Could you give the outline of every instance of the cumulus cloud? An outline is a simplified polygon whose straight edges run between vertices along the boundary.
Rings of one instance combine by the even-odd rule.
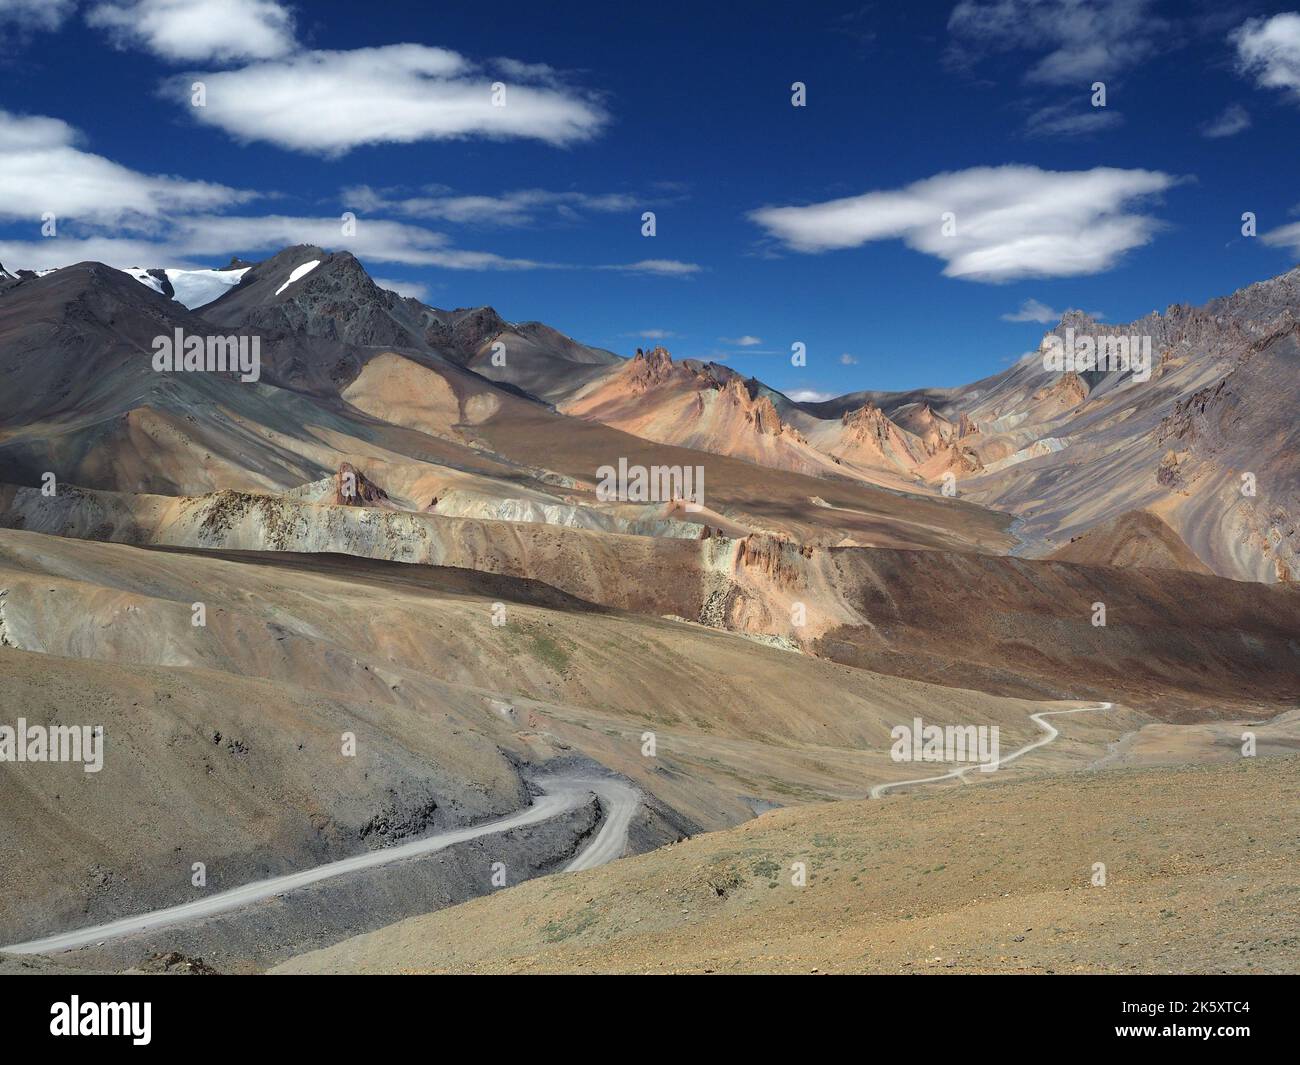
[[[608,120],[603,107],[591,95],[557,85],[550,73],[543,78],[527,67],[515,76],[482,68],[452,50],[415,44],[401,44],[344,51],[309,51],[232,70],[198,74],[174,80],[165,91],[188,107],[192,79],[206,85],[206,106],[190,108],[197,121],[222,129],[242,141],[264,141],[302,152],[336,157],[362,145],[485,137],[490,139],[533,138],[554,145],[567,145],[594,137]],[[500,79],[504,85],[504,106],[495,106],[493,86]]]
[[[213,210],[252,199],[256,194],[206,182],[192,181],[173,176],[144,174],[82,149],[78,132],[60,119],[43,116],[19,116],[0,110],[0,218],[31,221],[36,226],[47,211],[59,218],[103,225],[141,226],[170,212],[184,210]]]
[[[1025,80],[1038,84],[1088,86],[1093,80],[1113,77],[1155,54],[1169,36],[1170,24],[1153,13],[1151,0],[960,0],[947,22],[951,40],[947,54],[948,63],[966,68],[989,56],[1012,51],[1046,51],[1025,72]]]
[[[837,394],[811,389],[798,389],[784,393],[791,400],[798,403],[810,402],[808,403],[823,402],[835,398]]]
[[[840,363],[843,365],[857,365],[859,360],[856,357],[849,353],[842,353],[839,358]]]
[[[1251,126],[1251,119],[1245,108],[1236,104],[1228,106],[1219,116],[1200,127],[1202,135],[1208,138],[1221,138],[1235,135],[1243,131]]]
[[[943,173],[896,190],[882,191],[805,206],[763,207],[748,216],[789,249],[810,253],[854,247],[873,241],[897,239],[916,250],[943,259],[945,276],[985,282],[1002,282],[1018,278],[1072,276],[1097,273],[1114,265],[1126,252],[1149,242],[1162,223],[1136,208],[1175,184],[1178,179],[1162,172],[1101,167],[1086,171],[1056,172],[1029,166],[1009,165]],[[947,213],[954,215],[955,231],[943,224]]]
[[[85,16],[89,25],[107,30],[115,45],[142,48],[170,62],[181,62],[208,60],[220,62],[276,58],[295,49],[292,14],[276,0],[116,0],[95,4]]]
[[[1290,12],[1277,15],[1267,19],[1259,18],[1250,19],[1232,32],[1229,39],[1236,46],[1238,66],[1243,73],[1253,77],[1259,87],[1279,89],[1289,94],[1293,101],[1300,102],[1300,13]]]
[[[584,212],[608,213],[633,209],[643,202],[629,195],[615,193],[591,194],[573,191],[556,192],[539,189],[523,189],[495,195],[464,195],[436,186],[419,195],[404,195],[400,190],[376,189],[362,185],[343,190],[344,203],[356,209],[368,211],[383,210],[411,217],[469,225],[522,226],[534,223],[543,214],[572,220]]]

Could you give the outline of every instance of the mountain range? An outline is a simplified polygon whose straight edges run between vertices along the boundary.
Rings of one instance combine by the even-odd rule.
[[[1046,336],[1146,337],[1152,346],[1150,378],[1107,368],[1051,373],[1033,353],[997,375],[960,388],[854,393],[820,403],[800,403],[718,362],[676,361],[661,347],[626,358],[582,343],[538,322],[508,323],[491,307],[440,310],[377,286],[354,256],[300,245],[255,264],[236,261],[222,271],[116,270],[93,262],[0,281],[0,350],[9,387],[3,402],[5,482],[32,485],[52,466],[51,431],[57,425],[61,477],[85,489],[171,494],[296,488],[353,461],[405,509],[467,507],[470,496],[535,513],[546,506],[572,520],[618,520],[616,515],[556,492],[546,480],[485,485],[491,464],[524,459],[505,431],[510,423],[572,432],[574,418],[649,441],[825,481],[843,490],[885,488],[903,508],[946,496],[987,509],[986,523],[1011,522],[1007,541],[983,545],[1033,558],[1060,552],[1098,526],[1120,522],[1135,535],[1181,542],[1170,557],[1236,580],[1288,582],[1300,567],[1300,473],[1291,458],[1299,442],[1289,400],[1297,391],[1300,268],[1197,308],[1175,305],[1131,324],[1109,326],[1072,311]],[[158,378],[140,357],[154,336],[178,329],[200,336],[216,330],[262,338],[262,382],[254,389],[234,388],[228,379]],[[711,483],[725,494],[717,521],[780,536],[789,531],[771,514],[739,510],[716,474]],[[795,520],[819,528],[818,542],[867,543],[860,528],[813,514],[813,503]],[[405,428],[438,441],[438,454],[420,453],[393,438]],[[467,447],[473,461],[442,462]],[[569,477],[590,481],[600,462]],[[303,431],[317,421],[328,433]]]
[[[73,968],[117,971],[178,950],[229,971],[258,970],[486,892],[493,861],[508,866],[513,882],[756,822],[767,854],[773,807],[866,798],[881,787],[905,790],[923,773],[889,757],[893,729],[916,720],[1000,728],[1004,751],[1037,752],[996,777],[1106,769],[1133,803],[1165,778],[1132,774],[1180,758],[1221,761],[1248,727],[1269,756],[1295,751],[1300,647],[1298,431],[1290,410],[1300,392],[1300,269],[1196,308],[1176,306],[1123,326],[1071,312],[1044,336],[1043,351],[1081,336],[1150,338],[1150,375],[1119,369],[1046,370],[1041,351],[971,385],[800,402],[721,363],[674,359],[663,347],[618,354],[485,307],[442,310],[380,287],[352,254],[296,245],[265,260],[203,270],[80,263],[41,273],[0,271],[0,695],[32,722],[96,719],[109,737],[103,773],[94,779],[0,773],[3,942],[18,945],[89,928]],[[98,927],[193,901],[188,869],[203,860],[216,888],[272,882],[259,906],[100,937]],[[449,848],[277,894],[276,877],[446,836]],[[257,353],[253,372],[155,364],[159,347],[195,339],[201,349]],[[490,828],[539,802],[556,773],[604,788],[524,827]],[[705,876],[706,898],[741,897],[774,877],[765,869]],[[638,469],[666,493],[605,492],[610,469]],[[1042,708],[1078,715],[1042,741]],[[1214,795],[1234,780],[1225,768],[1186,791]],[[891,798],[922,817],[942,795]],[[807,848],[816,816],[785,819]],[[1024,791],[1051,805],[1072,788]],[[676,876],[645,863],[645,884]],[[932,792],[974,781],[948,774]],[[688,469],[702,492],[677,491]]]

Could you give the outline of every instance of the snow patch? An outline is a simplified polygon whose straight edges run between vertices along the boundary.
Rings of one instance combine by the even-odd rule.
[[[200,269],[193,270],[168,268],[163,271],[173,290],[173,298],[187,308],[193,310],[212,302],[238,284],[249,267],[232,270]],[[125,273],[155,291],[165,295],[161,281],[142,267],[120,268]]]
[[[238,285],[249,267],[230,270],[217,270],[205,269],[193,270],[167,269],[165,273],[173,288],[175,300],[191,310],[207,305],[226,293],[231,288]]]
[[[297,267],[292,271],[286,282],[277,289],[275,295],[280,295],[292,284],[304,277],[320,264],[320,260],[312,260]]]
[[[144,269],[137,267],[120,268],[122,272],[127,274],[156,292],[163,294],[163,289],[160,281]]]

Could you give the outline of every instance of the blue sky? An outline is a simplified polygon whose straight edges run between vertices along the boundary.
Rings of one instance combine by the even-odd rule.
[[[999,370],[1036,344],[1055,313],[1074,306],[1123,322],[1174,302],[1198,302],[1292,267],[1300,256],[1300,16],[1279,5],[1001,0],[906,4],[579,4],[279,3],[273,0],[0,0],[0,260],[9,270],[96,257],[120,266],[216,265],[237,253],[254,259],[294,240],[354,249],[373,275],[445,308],[489,303],[511,320],[541,319],[583,340],[624,353],[660,341],[678,357],[718,358],[794,395],[963,383]],[[792,342],[807,344],[808,366],[790,366]],[[1255,212],[1259,236],[1243,238],[1241,215]],[[656,236],[642,236],[642,212],[656,212]],[[791,106],[793,82],[806,84],[806,107]],[[344,210],[357,215],[355,235],[340,232]],[[1092,106],[1096,81],[1105,82],[1106,107]],[[504,107],[490,103],[493,83],[505,86]],[[193,82],[205,85],[204,107],[193,106]],[[56,235],[41,236],[45,214],[55,215]]]

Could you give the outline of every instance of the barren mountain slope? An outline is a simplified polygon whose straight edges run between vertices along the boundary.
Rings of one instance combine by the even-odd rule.
[[[1155,569],[1175,569],[1204,574],[1212,572],[1163,521],[1151,513],[1143,511],[1129,511],[1115,519],[1101,523],[1050,555],[1051,559],[1092,565],[1125,566]]]
[[[654,615],[669,614],[721,628],[779,639],[832,659],[886,673],[1030,698],[1123,697],[1174,715],[1231,704],[1279,707],[1298,697],[1300,588],[1270,588],[1189,573],[1072,564],[940,551],[809,547],[765,535],[691,539],[621,535],[534,523],[487,521],[233,493],[194,498],[129,496],[68,490],[52,500],[31,489],[0,491],[0,526],[121,542],[210,549],[341,553],[420,564],[448,565],[543,581],[586,602]],[[1106,606],[1105,626],[1096,624],[1098,603]]]
[[[470,369],[511,389],[546,399],[571,390],[621,359],[610,352],[584,345],[539,322],[509,324],[490,307],[442,310],[378,287],[350,252],[329,253],[309,245],[287,249],[249,270],[238,287],[201,311],[211,322],[269,333],[274,337],[307,336],[343,342],[354,347],[378,347],[430,354]],[[292,282],[293,273],[313,262],[319,264]]]
[[[1214,572],[1239,579],[1270,581],[1291,579],[1300,556],[1300,433],[1293,410],[1300,379],[1300,268],[1196,308],[1176,305],[1127,325],[1103,325],[1073,311],[1048,335],[1150,338],[1153,375],[1144,383],[1123,372],[1048,373],[1038,358],[1028,359],[1000,375],[955,391],[943,408],[950,418],[964,412],[981,428],[975,450],[984,468],[962,478],[961,494],[1020,516],[1017,529],[1029,554],[1046,554],[1092,526],[1139,508],[1154,511]]]
[[[777,810],[727,832],[709,834],[597,870],[536,881],[442,912],[420,917],[294,959],[273,971],[286,973],[557,972],[1011,973],[1290,972],[1300,925],[1292,900],[1300,851],[1292,826],[1300,813],[1294,781],[1299,766],[1294,756],[1211,767],[1070,774],[879,800]],[[792,886],[792,864],[805,865],[807,886]],[[1104,864],[1105,886],[1093,886],[1099,862]]]
[[[920,448],[878,411],[872,425],[848,420],[822,423],[796,408],[785,417],[759,383],[715,364],[674,363],[666,349],[658,347],[645,354],[639,348],[633,360],[615,367],[562,402],[559,409],[570,415],[600,422],[647,439],[740,458],[765,466],[820,477],[847,477],[896,487],[917,486],[917,479],[907,474]]]
[[[734,824],[775,803],[862,796],[872,784],[899,777],[902,768],[889,760],[890,728],[922,714],[928,722],[997,724],[1008,747],[1034,737],[1033,704],[875,675],[682,622],[603,611],[542,585],[470,572],[315,555],[225,559],[4,531],[0,536],[0,699],[34,723],[103,724],[105,768],[89,775],[78,764],[0,778],[11,832],[0,836],[5,887],[0,933],[6,943],[188,899],[191,862],[205,861],[216,889],[515,810],[527,800],[522,774],[583,755],[625,775],[643,790],[649,804],[634,833],[633,849],[659,841],[666,824],[692,831]],[[1148,717],[1118,709],[1080,728],[1084,740],[1066,760],[1091,760]],[[355,760],[342,752],[347,731],[358,737]],[[658,738],[652,758],[643,753],[647,729]]]
[[[899,770],[888,759],[888,727],[924,706],[926,714],[970,715],[1000,722],[1013,737],[1034,735],[1026,703],[874,675],[695,624],[604,609],[543,584],[459,569],[376,562],[331,555],[164,552],[8,531],[0,533],[0,571],[5,639],[9,646],[43,653],[226,672],[324,691],[357,702],[426,706],[445,700],[450,686],[479,692],[476,713],[498,742],[525,730],[527,711],[502,716],[487,700],[520,700],[551,722],[622,724],[619,743],[606,752],[654,791],[676,778],[650,773],[639,753],[641,726],[751,744],[752,770],[778,756],[762,747],[817,750],[830,759],[821,769],[786,773],[789,788],[816,786],[855,795]],[[709,824],[738,819],[748,807],[710,792],[711,805],[701,801],[713,771],[694,772],[701,793],[682,802]],[[564,731],[565,742],[605,744],[598,736]],[[195,601],[206,604],[206,626],[191,624]],[[813,705],[790,698],[795,691],[817,694]],[[855,754],[843,761],[831,757],[835,749]]]
[[[592,506],[598,470],[626,458],[631,464],[706,468],[706,505],[719,527],[769,529],[820,541],[1003,549],[1010,544],[1003,517],[969,505],[882,492],[859,482],[779,475],[774,486],[752,463],[662,445],[555,414],[430,351],[357,346],[357,342],[393,337],[399,309],[349,255],[332,256],[294,282],[287,279],[315,249],[292,249],[248,270],[242,284],[202,311],[227,327],[262,339],[262,378],[249,383],[221,373],[157,373],[150,362],[156,336],[207,336],[214,326],[122,272],[85,263],[9,287],[0,298],[0,375],[14,386],[0,405],[0,456],[7,481],[36,486],[51,472],[60,485],[173,495],[225,490],[284,492],[333,476],[344,463],[360,470],[400,507],[421,511],[442,500],[444,512],[489,514],[495,517],[592,524],[572,508]],[[680,515],[642,511],[622,518],[654,524]],[[447,500],[450,491],[470,492],[472,499]],[[814,498],[840,505],[837,511],[814,505]]]

